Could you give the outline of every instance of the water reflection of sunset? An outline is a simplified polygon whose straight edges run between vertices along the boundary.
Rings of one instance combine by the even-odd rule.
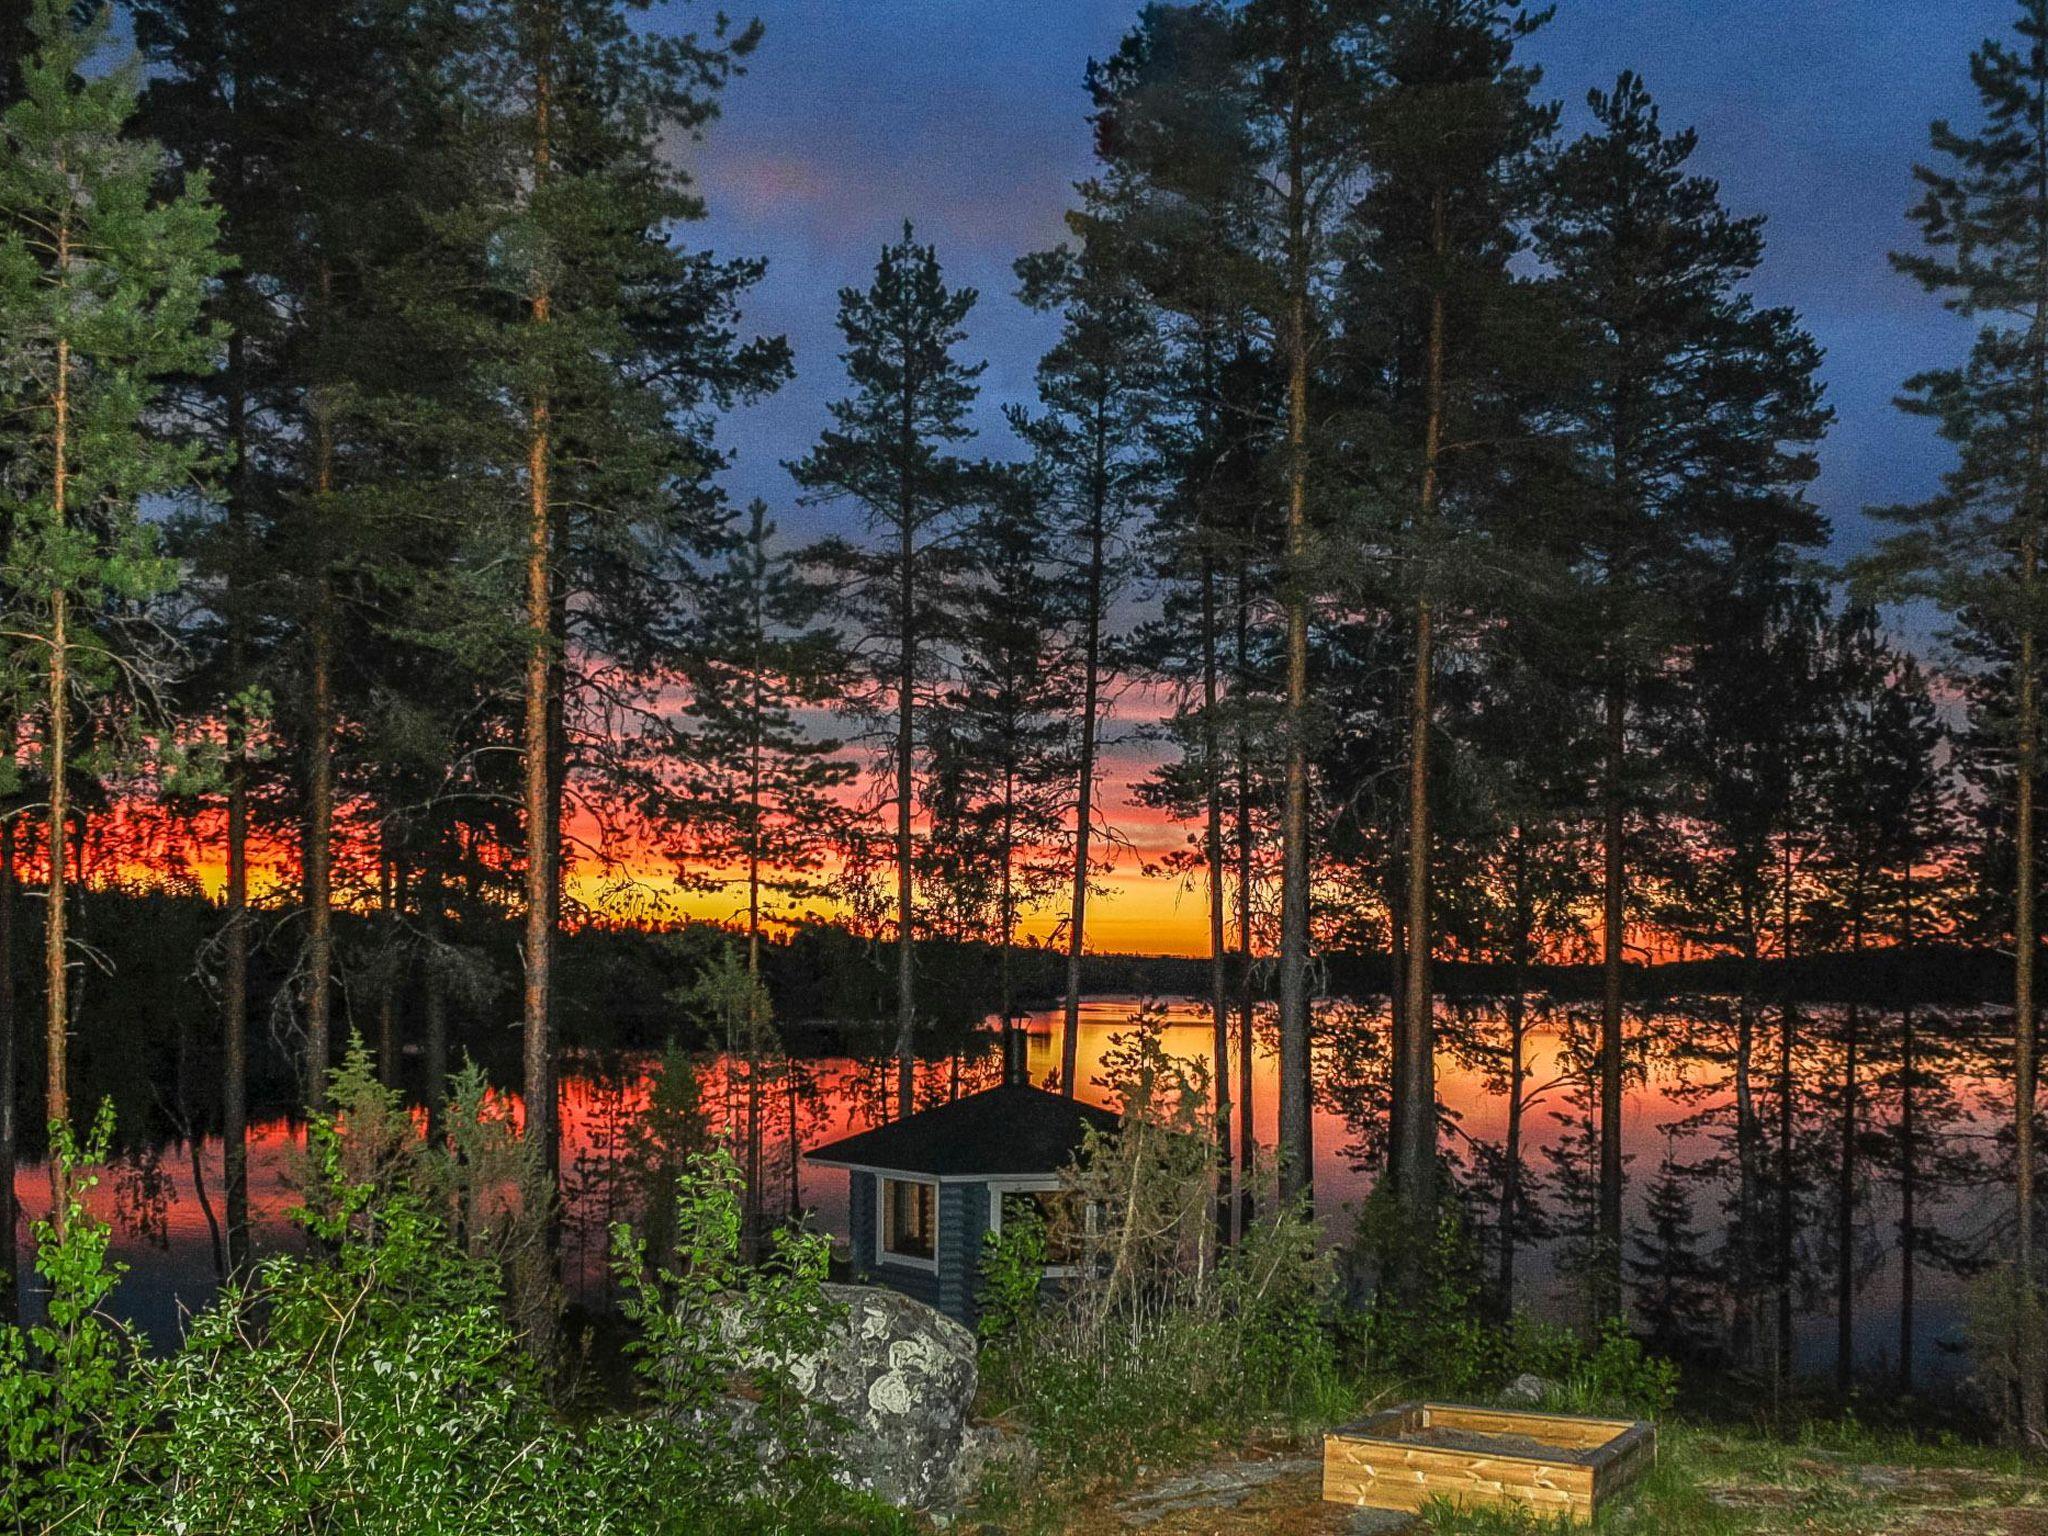
[[[93,1208],[116,1227],[115,1255],[131,1268],[116,1303],[159,1339],[176,1333],[180,1307],[200,1304],[214,1285],[213,1234],[198,1192],[202,1183],[217,1213],[221,1180],[219,1143],[208,1139],[197,1158],[181,1143],[126,1156],[94,1192]],[[1643,1033],[1655,1048],[1647,1074],[1624,1101],[1631,1220],[1641,1220],[1653,1176],[1668,1151],[1681,1162],[1708,1165],[1693,1190],[1697,1223],[1707,1235],[1718,1230],[1729,1174],[1716,1166],[1718,1125],[1730,1100],[1721,1068],[1679,1059],[1660,1046],[1679,1031],[1653,1016]],[[601,1286],[606,1223],[628,1213],[607,1170],[618,1166],[625,1128],[647,1103],[648,1057],[573,1060],[563,1085],[564,1166],[571,1268],[587,1287]],[[1334,1008],[1323,1018],[1315,1121],[1317,1202],[1333,1241],[1343,1242],[1374,1178],[1360,1153],[1378,1133],[1370,1063],[1383,1044],[1387,1016],[1383,1004]],[[833,1057],[798,1061],[797,1137],[802,1146],[817,1146],[871,1125],[886,1113],[894,1069],[886,1060]],[[1570,1064],[1565,1033],[1551,1019],[1527,1035],[1529,1103],[1523,1133],[1527,1165],[1541,1174],[1568,1144]],[[1447,1050],[1438,1057],[1438,1084],[1447,1119],[1446,1156],[1458,1165],[1505,1134],[1506,1099],[1484,1071]],[[297,1242],[286,1214],[293,1203],[300,1128],[271,1118],[251,1130],[251,1205],[261,1248],[273,1251]],[[1874,1187],[1862,1219],[1881,1254],[1861,1294],[1863,1350],[1875,1360],[1896,1337],[1897,1270],[1889,1239],[1898,1216],[1893,1196],[1873,1175]],[[1103,1061],[1115,1035],[1131,1027],[1137,999],[1104,997],[1084,1001],[1078,1050],[1082,1096],[1103,1103]],[[788,1080],[771,1067],[764,1089],[763,1175],[771,1211],[785,1206],[790,1177]],[[975,1056],[924,1061],[918,1069],[918,1101],[929,1103],[992,1084],[996,1070],[993,1050]],[[1942,1368],[1941,1342],[1958,1324],[1956,1281],[1925,1269],[1920,1274],[1923,1364]],[[822,1230],[845,1236],[846,1175],[796,1164],[796,1197]],[[1522,1300],[1541,1311],[1570,1316],[1579,1303],[1557,1276],[1552,1248],[1537,1244],[1519,1270]],[[1170,1055],[1207,1064],[1213,1039],[1207,1013],[1199,1004],[1176,1001],[1163,1010],[1163,1042]],[[1971,1128],[2002,1114],[2006,1090],[1995,1073],[1979,1065],[1952,1081]],[[744,1069],[714,1056],[697,1066],[703,1104],[714,1123],[745,1096]],[[1256,1050],[1253,1095],[1258,1139],[1269,1147],[1275,1135],[1277,1060],[1263,1039]],[[1028,1071],[1040,1084],[1052,1079],[1060,1058],[1059,1017],[1045,1012],[1028,1018]],[[1953,1189],[1922,1216],[1951,1230],[1975,1229],[1984,1189]],[[1817,1038],[1801,1062],[1799,1092],[1815,1101],[1835,1064]],[[17,1186],[31,1216],[48,1200],[43,1169],[23,1168]],[[1802,1323],[1802,1345],[1819,1355],[1832,1324],[1819,1314]],[[1489,1186],[1481,1179],[1472,1210],[1481,1223],[1491,1218]]]

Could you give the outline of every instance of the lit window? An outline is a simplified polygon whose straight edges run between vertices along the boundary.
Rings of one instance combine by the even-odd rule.
[[[882,1179],[882,1250],[887,1255],[930,1262],[935,1257],[936,1219],[935,1185],[908,1180]]]

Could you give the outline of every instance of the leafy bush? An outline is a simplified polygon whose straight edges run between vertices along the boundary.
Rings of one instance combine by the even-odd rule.
[[[1486,1306],[1475,1252],[1456,1213],[1445,1212],[1434,1247],[1421,1271],[1424,1286],[1412,1302],[1384,1293],[1348,1317],[1343,1328],[1355,1369],[1402,1391],[1442,1397],[1488,1397],[1520,1373],[1533,1374],[1555,1384],[1542,1406],[1563,1412],[1655,1416],[1669,1411],[1677,1396],[1679,1374],[1676,1365],[1650,1354],[1621,1320],[1607,1320],[1590,1343],[1570,1328],[1536,1321],[1520,1313],[1501,1321]]]
[[[1512,1329],[1511,1355],[1518,1368],[1556,1383],[1556,1390],[1546,1396],[1543,1406],[1568,1413],[1656,1418],[1669,1412],[1677,1400],[1680,1374],[1676,1364],[1650,1353],[1621,1319],[1604,1322],[1590,1346],[1571,1330],[1518,1317]]]
[[[650,1521],[676,1510],[717,1509],[739,1496],[780,1514],[828,1494],[831,1469],[818,1455],[820,1412],[800,1392],[796,1370],[823,1347],[838,1310],[824,1294],[830,1244],[815,1233],[777,1233],[768,1262],[752,1268],[741,1263],[743,1176],[723,1150],[690,1157],[676,1203],[674,1263],[650,1262],[646,1241],[622,1226],[615,1235],[614,1264],[627,1317],[638,1329],[631,1347],[644,1411],[607,1425],[592,1446],[605,1484],[630,1491],[632,1507]]]
[[[505,1315],[497,1267],[458,1248],[416,1186],[349,1183],[347,1141],[336,1119],[315,1119],[309,1134],[318,1198],[300,1217],[317,1244],[314,1257],[280,1256],[263,1263],[252,1286],[230,1289],[193,1321],[183,1348],[152,1378],[152,1396],[163,1431],[162,1475],[155,1488],[166,1528],[181,1531],[402,1533],[491,1531],[533,1523],[543,1510],[560,1509],[563,1474],[577,1463],[569,1433],[552,1418],[530,1356]]]
[[[989,1407],[1017,1412],[1028,1426],[1045,1470],[1061,1481],[1081,1481],[1185,1450],[1213,1434],[1242,1430],[1263,1417],[1326,1417],[1340,1388],[1325,1316],[1330,1273],[1305,1210],[1267,1198],[1264,1218],[1219,1252],[1215,1220],[1214,1153],[1206,1072],[1165,1054],[1157,1015],[1147,1010],[1104,1058],[1125,1115],[1116,1134],[1090,1137],[1076,1165],[1063,1173],[1057,1230],[1011,1220],[983,1257],[982,1378]],[[1049,1290],[1040,1287],[1049,1248],[1071,1258],[1071,1276]]]
[[[2041,1382],[2028,1383],[2024,1375],[2032,1353],[2026,1346],[2027,1336],[2048,1334],[2048,1295],[2040,1284],[2028,1281],[2010,1261],[1989,1267],[1971,1279],[1966,1292],[1965,1342],[1973,1368],[1972,1385],[1988,1416],[2010,1435],[2019,1436],[2025,1423],[2021,1406],[2029,1384],[2036,1392],[2046,1389]]]
[[[135,1447],[131,1428],[143,1420],[136,1342],[101,1308],[123,1273],[107,1256],[111,1229],[93,1218],[84,1202],[99,1180],[87,1169],[105,1161],[113,1132],[111,1104],[104,1104],[82,1147],[66,1124],[51,1125],[52,1156],[63,1170],[67,1200],[64,1223],[42,1220],[34,1226],[36,1272],[47,1287],[44,1321],[27,1329],[0,1325],[0,1522],[31,1531],[96,1527],[120,1504]]]
[[[1449,1210],[1441,1218],[1435,1244],[1415,1273],[1418,1288],[1408,1297],[1386,1287],[1343,1321],[1350,1365],[1362,1375],[1411,1386],[1437,1396],[1480,1395],[1493,1391],[1506,1377],[1512,1357],[1510,1334],[1487,1316],[1475,1252],[1461,1221]],[[1357,1244],[1368,1245],[1379,1240],[1372,1206],[1362,1219]]]
[[[838,1489],[816,1451],[813,1413],[797,1389],[796,1368],[830,1324],[822,1238],[786,1237],[765,1266],[739,1263],[740,1175],[722,1154],[692,1159],[678,1184],[672,1262],[650,1262],[643,1239],[620,1227],[614,1249],[638,1335],[636,1411],[571,1422],[554,1411],[540,1365],[506,1297],[505,1267],[527,1250],[496,1217],[518,1222],[519,1208],[492,1206],[497,1189],[450,1184],[441,1149],[404,1144],[409,1118],[353,1057],[337,1078],[338,1108],[310,1124],[300,1219],[312,1239],[305,1254],[276,1255],[195,1318],[175,1353],[155,1359],[100,1309],[120,1274],[83,1202],[93,1179],[75,1171],[66,1222],[39,1225],[37,1267],[48,1289],[45,1323],[0,1330],[0,1528],[9,1531],[362,1536],[684,1533],[901,1529],[896,1516]],[[57,1128],[54,1144],[69,1171],[103,1158],[112,1126],[104,1112],[82,1152]],[[450,1108],[451,1137],[489,1146],[489,1115]]]

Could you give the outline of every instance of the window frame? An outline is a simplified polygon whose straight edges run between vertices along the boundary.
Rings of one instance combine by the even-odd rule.
[[[876,1258],[878,1264],[936,1273],[938,1268],[942,1227],[940,1183],[937,1179],[878,1172],[874,1175],[876,1182]],[[931,1190],[931,1257],[926,1257],[892,1251],[889,1246],[890,1184],[916,1185]]]
[[[1002,1231],[1003,1200],[1007,1194],[1058,1194],[1063,1187],[1058,1179],[1012,1179],[992,1182],[988,1185],[989,1201],[988,1228],[991,1234],[999,1237]],[[1067,1279],[1080,1274],[1080,1266],[1073,1264],[1046,1264],[1042,1272],[1047,1279]]]

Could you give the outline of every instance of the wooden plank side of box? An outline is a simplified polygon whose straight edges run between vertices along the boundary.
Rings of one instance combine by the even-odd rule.
[[[1638,1421],[1598,1452],[1594,1469],[1595,1500],[1604,1505],[1641,1478],[1656,1461],[1656,1436],[1654,1424]]]
[[[1594,1498],[1594,1473],[1592,1467],[1565,1461],[1556,1463],[1468,1451],[1331,1435],[1325,1443],[1323,1496],[1326,1501],[1413,1512],[1438,1497],[1457,1505],[1519,1505],[1544,1515],[1570,1514],[1574,1519],[1591,1520]]]

